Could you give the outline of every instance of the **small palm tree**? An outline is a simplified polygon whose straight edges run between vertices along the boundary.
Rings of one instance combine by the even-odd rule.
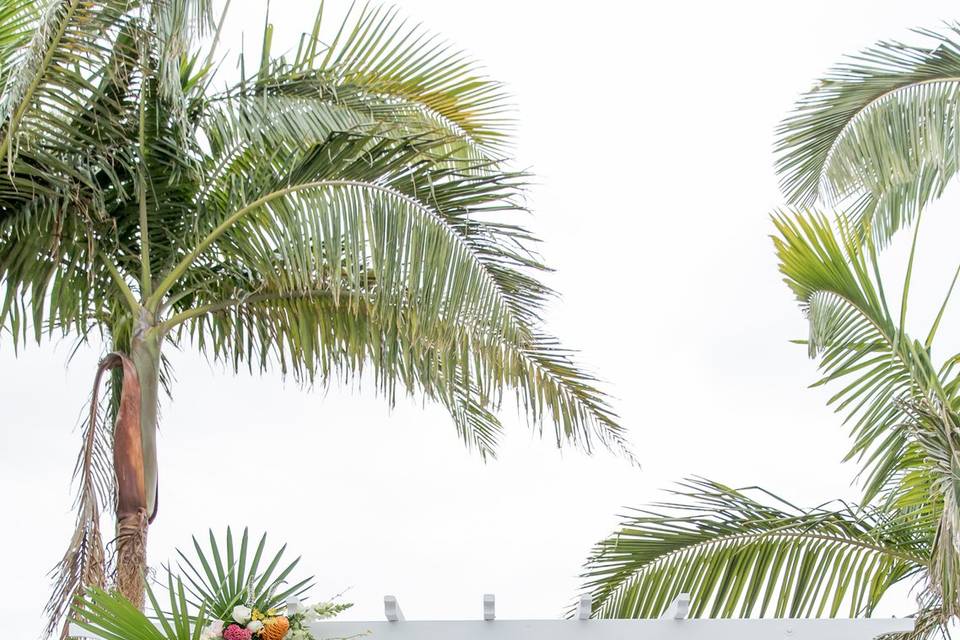
[[[292,53],[274,56],[268,21],[259,62],[250,66],[242,55],[233,81],[218,73],[220,31],[226,11],[215,17],[210,0],[0,0],[0,326],[15,342],[67,335],[85,343],[95,336],[109,346],[96,380],[112,369],[105,401],[95,391],[78,468],[78,522],[48,609],[55,625],[81,584],[103,585],[105,577],[98,521],[102,509],[116,508],[118,586],[136,604],[142,603],[147,523],[157,514],[158,468],[155,440],[160,395],[172,378],[163,353],[171,347],[195,350],[234,369],[271,370],[311,385],[359,375],[365,367],[390,403],[401,390],[445,405],[464,441],[484,457],[493,454],[501,426],[495,414],[505,391],[512,390],[537,431],[550,424],[554,439],[591,449],[597,442],[626,451],[623,431],[592,378],[573,365],[569,352],[542,331],[539,312],[551,293],[537,278],[546,269],[534,251],[535,238],[519,224],[526,175],[504,168],[510,124],[503,86],[483,75],[467,56],[398,17],[396,10],[364,6],[328,33],[322,13]],[[115,427],[99,428],[101,408]]]
[[[801,99],[795,112],[780,126],[778,167],[791,208],[775,215],[775,244],[781,272],[809,320],[808,353],[819,360],[823,376],[816,384],[838,386],[830,401],[851,428],[852,446],[847,458],[860,462],[863,496],[857,505],[835,503],[803,510],[759,489],[739,491],[700,479],[683,484],[674,499],[625,518],[621,531],[597,545],[585,575],[595,597],[595,614],[604,617],[657,616],[681,592],[692,593],[694,616],[801,616],[870,615],[891,586],[905,581],[915,586],[918,600],[916,639],[947,633],[946,625],[960,614],[960,413],[960,355],[936,356],[935,339],[960,270],[944,282],[946,294],[931,326],[916,339],[908,330],[906,316],[916,245],[924,205],[937,198],[956,173],[960,142],[960,30],[952,26],[945,34],[922,31],[933,43],[924,47],[884,42],[840,65]],[[913,226],[913,242],[897,307],[889,305],[876,253],[898,229]],[[831,218],[819,212],[821,206],[840,212]]]

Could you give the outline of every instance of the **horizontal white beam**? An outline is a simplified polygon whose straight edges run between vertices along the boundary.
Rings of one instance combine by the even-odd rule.
[[[317,638],[347,638],[369,633],[378,640],[535,640],[622,640],[626,638],[645,640],[872,640],[884,634],[911,631],[914,627],[913,619],[776,619],[750,620],[728,619],[646,619],[640,620],[456,621],[412,621],[396,623],[319,621],[311,629]]]
[[[622,640],[627,637],[648,640],[872,640],[883,634],[912,631],[914,627],[913,619],[829,619],[809,620],[774,619],[754,620],[722,619],[665,620],[646,619],[640,620],[462,621],[440,621],[348,622],[326,621],[317,623],[311,628],[317,638],[348,638],[372,632],[377,639],[400,640],[505,640]],[[71,636],[81,638],[97,637],[71,624]]]

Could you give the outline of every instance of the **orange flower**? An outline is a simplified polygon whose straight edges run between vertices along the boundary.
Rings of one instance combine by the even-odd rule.
[[[264,619],[264,627],[260,632],[260,638],[263,640],[282,640],[289,630],[289,621],[286,617],[281,616]]]

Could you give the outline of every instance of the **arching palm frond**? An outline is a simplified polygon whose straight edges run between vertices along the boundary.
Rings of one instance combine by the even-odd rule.
[[[953,374],[953,358],[937,369],[931,361],[931,346],[953,288],[952,284],[924,344],[910,338],[905,329],[910,283],[919,226],[919,218],[901,295],[899,319],[894,319],[888,310],[872,241],[862,242],[861,229],[841,215],[833,227],[821,214],[799,213],[775,218],[778,235],[774,240],[785,280],[797,296],[810,321],[810,355],[819,356],[824,376],[817,384],[836,382],[845,385],[830,400],[854,422],[854,455],[863,459],[869,472],[864,503],[872,502],[899,522],[910,527],[914,536],[927,541],[930,551],[923,588],[923,598],[938,604],[923,607],[924,624],[919,626],[915,638],[934,632],[957,613],[960,599],[960,528],[956,479],[960,466],[956,433],[960,422],[955,413],[957,385]]]
[[[437,400],[449,409],[464,440],[490,456],[501,425],[493,414],[505,389],[516,388],[535,426],[552,419],[558,444],[567,440],[591,447],[594,441],[625,449],[622,431],[591,377],[576,368],[568,353],[537,329],[539,307],[549,292],[533,275],[544,268],[528,246],[534,239],[523,228],[496,220],[496,216],[518,212],[522,174],[460,172],[430,160],[438,154],[435,140],[332,133],[321,144],[295,140],[281,131],[280,140],[258,141],[250,148],[273,153],[274,161],[241,161],[225,141],[243,128],[221,126],[212,137],[227,159],[208,197],[207,225],[218,223],[205,250],[189,258],[181,281],[193,293],[179,298],[167,327],[190,320],[189,332],[236,368],[240,362],[262,369],[276,363],[302,380],[314,381],[358,371],[368,359],[376,364],[378,385],[392,401],[398,386]],[[338,321],[323,322],[324,312]],[[298,322],[287,321],[295,310]]]
[[[769,493],[763,503],[742,492],[709,481],[692,480],[673,492],[674,500],[626,516],[619,531],[597,545],[585,569],[586,586],[592,593],[596,618],[659,617],[679,593],[691,594],[692,617],[804,617],[869,615],[889,586],[917,575],[925,567],[929,553],[928,543],[908,526],[887,517],[883,512],[840,504],[833,508],[799,509]]]
[[[109,313],[112,285],[110,277],[90,252],[85,227],[67,219],[59,220],[49,211],[33,211],[26,220],[0,222],[0,332],[7,332],[16,347],[31,337],[39,341],[46,335],[64,335],[87,336]]]
[[[228,211],[279,189],[326,180],[354,181],[385,186],[431,209],[468,245],[503,289],[517,293],[510,301],[517,313],[527,315],[537,310],[549,291],[528,273],[546,270],[532,249],[538,240],[512,219],[526,212],[521,203],[526,175],[501,169],[491,164],[460,161],[450,157],[448,143],[433,136],[369,133],[369,127],[335,105],[319,108],[314,104],[288,100],[282,112],[248,108],[249,104],[232,112],[220,112],[206,134],[213,142],[211,181],[202,192],[213,210]],[[266,117],[270,124],[257,126],[258,117]],[[208,216],[213,223],[220,220],[215,216]]]
[[[201,239],[181,263],[183,275],[191,268],[202,269],[212,255],[218,264],[227,255],[237,277],[279,294],[326,289],[339,301],[343,293],[344,304],[359,305],[366,286],[366,301],[386,323],[398,315],[405,302],[411,305],[405,311],[421,310],[423,316],[413,319],[426,325],[443,317],[451,327],[458,323],[482,326],[517,341],[530,333],[509,302],[509,297],[466,240],[452,228],[429,201],[430,184],[423,184],[424,199],[413,198],[391,186],[391,176],[401,176],[411,170],[410,160],[417,151],[414,146],[379,142],[368,137],[337,137],[314,149],[303,163],[292,166],[286,180],[278,185],[269,174],[261,191],[256,180],[239,183],[215,205],[228,213],[211,217],[220,222]],[[478,201],[482,196],[483,183],[476,183]],[[175,273],[165,281],[173,283],[180,274]],[[165,294],[165,283],[159,284],[158,294]]]
[[[367,119],[405,135],[432,133],[447,143],[452,154],[463,160],[483,161],[501,158],[509,138],[511,123],[507,94],[502,84],[489,78],[469,56],[421,27],[401,18],[397,8],[368,3],[348,12],[341,23],[328,33],[323,8],[318,12],[312,33],[304,35],[294,56],[270,57],[270,26],[264,36],[266,44],[258,72],[222,94],[237,99],[248,97],[284,97],[335,104],[354,113],[356,118]]]
[[[360,201],[323,195],[285,213],[308,212],[317,222],[283,226],[300,230],[295,236],[262,240],[260,245],[245,244],[252,236],[243,232],[243,243],[232,234],[219,251],[230,251],[231,262],[248,274],[243,280],[226,274],[170,321],[172,328],[182,321],[203,349],[237,367],[243,362],[262,370],[273,365],[306,381],[359,373],[366,362],[374,365],[379,388],[392,400],[397,384],[409,391],[423,392],[450,408],[462,433],[488,455],[500,426],[487,408],[498,407],[504,388],[516,388],[535,425],[547,418],[556,424],[557,443],[602,441],[623,448],[623,435],[603,396],[592,387],[592,379],[572,364],[568,353],[530,327],[523,316],[515,312],[513,293],[484,271],[484,264],[442,224],[416,219],[434,214],[388,191],[364,192],[357,184],[334,185]],[[377,251],[377,237],[395,247],[388,255]],[[314,236],[313,232],[338,232],[329,242]],[[389,231],[381,225],[400,223],[400,231]],[[383,208],[379,214],[366,208]]]
[[[886,485],[908,446],[908,436],[899,400],[929,397],[940,393],[940,386],[926,349],[905,333],[902,324],[890,314],[868,250],[858,241],[853,230],[842,222],[836,231],[824,216],[814,213],[799,213],[795,215],[782,214],[773,219],[779,234],[774,240],[784,279],[794,292],[810,322],[809,347],[811,356],[819,357],[823,376],[816,385],[836,383],[844,385],[829,401],[852,422],[853,446],[848,456],[862,459],[869,470],[866,485],[867,500],[877,495]]]
[[[48,4],[31,24],[31,41],[17,52],[15,65],[9,66],[7,84],[0,105],[0,160],[6,168],[4,173],[33,179],[65,196],[72,196],[86,202],[93,212],[102,214],[102,192],[106,187],[120,188],[116,165],[132,166],[132,161],[117,144],[126,140],[129,111],[124,103],[128,96],[121,86],[131,82],[136,61],[136,47],[123,46],[126,39],[135,38],[133,3],[128,0],[117,0],[93,3],[76,0],[60,0]],[[35,191],[28,189],[22,198],[27,202]]]
[[[956,123],[960,117],[960,33],[956,25],[949,25],[944,32],[920,31],[930,44],[919,46],[884,41],[838,65],[798,101],[795,111],[778,127],[777,168],[783,189],[790,203],[809,206],[818,202],[848,208],[864,233],[870,233],[880,245],[911,220],[926,203],[939,196],[957,171],[960,148]]]

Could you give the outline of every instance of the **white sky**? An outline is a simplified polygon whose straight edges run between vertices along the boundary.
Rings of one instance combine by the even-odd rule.
[[[850,1],[674,3],[401,0],[402,10],[472,52],[513,89],[520,119],[517,164],[537,172],[529,224],[544,240],[543,253],[557,272],[549,281],[564,295],[549,312],[549,327],[603,377],[631,434],[642,470],[604,453],[591,457],[534,439],[511,407],[504,414],[509,430],[498,461],[485,464],[464,450],[442,409],[404,400],[391,412],[380,399],[344,388],[312,393],[272,377],[233,377],[188,353],[170,353],[176,367],[175,402],[163,404],[160,516],[151,531],[151,561],[158,565],[205,528],[249,525],[304,556],[303,568],[318,575],[317,598],[347,590],[354,619],[381,618],[383,594],[396,594],[409,618],[479,617],[483,592],[496,592],[499,617],[557,617],[577,593],[579,568],[594,542],[612,530],[621,507],[645,505],[672,482],[694,473],[737,486],[760,484],[805,506],[858,494],[850,485],[855,468],[839,464],[848,444],[839,420],[823,404],[826,392],[806,390],[815,368],[789,339],[804,336],[805,324],[775,269],[768,214],[780,201],[772,168],[773,129],[797,95],[842,54],[954,16],[955,3]],[[4,490],[0,606],[5,636],[36,637],[49,587],[45,574],[61,556],[72,524],[69,482],[80,437],[75,428],[88,396],[99,348],[84,348],[66,368],[72,343],[28,349],[15,359],[10,343],[2,341],[0,375],[0,484]],[[929,216],[914,283],[915,334],[925,332],[952,274],[956,225],[947,212],[960,202],[955,195]],[[276,50],[312,21],[312,1],[273,1]],[[235,51],[246,28],[248,48],[258,50],[262,23],[261,2],[236,0],[227,42]],[[908,613],[909,601],[892,599],[889,613]],[[946,339],[957,338],[955,313],[947,317]],[[327,0],[328,10],[339,15],[348,0]],[[902,245],[889,254],[891,263],[901,261]]]

